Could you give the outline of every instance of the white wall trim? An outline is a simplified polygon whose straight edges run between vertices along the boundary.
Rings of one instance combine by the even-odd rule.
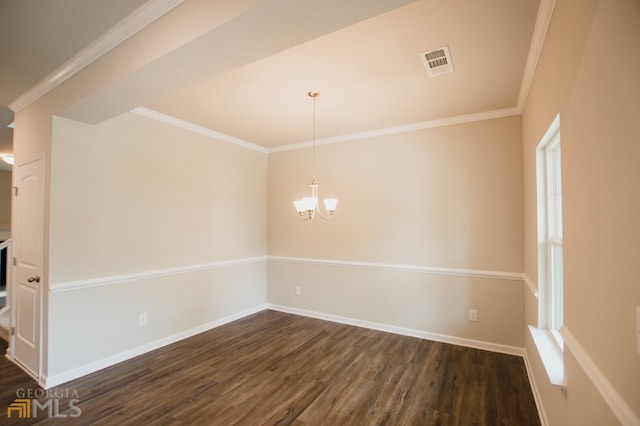
[[[229,143],[246,148],[258,151],[264,153],[268,153],[267,148],[243,140],[229,135],[224,134],[208,128],[183,120],[146,108],[139,107],[130,112],[173,126],[189,131]]]
[[[540,420],[542,426],[548,426],[549,424],[544,408],[539,390],[535,381],[533,372],[525,349],[524,348],[481,341],[411,329],[345,317],[274,304],[267,303],[267,309],[323,320],[370,329],[445,343],[468,347],[522,357],[529,380]]]
[[[149,279],[158,277],[192,272],[204,270],[210,270],[266,261],[266,256],[253,257],[243,258],[185,266],[117,275],[70,281],[56,283],[52,283],[49,289],[50,293],[56,293],[94,287],[110,285],[133,281]]]
[[[444,275],[468,276],[476,278],[486,278],[523,281],[523,273],[479,270],[456,268],[445,268],[439,267],[376,263],[345,261],[324,259],[304,258],[277,256],[267,256],[267,260],[276,262],[312,264],[330,266],[384,270],[406,272],[414,272]]]
[[[536,347],[539,356],[549,380],[551,384],[560,388],[565,392],[566,390],[566,385],[564,365],[564,354],[562,346],[558,344],[550,330],[537,328],[530,325],[528,327],[529,333]]]
[[[47,93],[102,56],[162,16],[181,4],[185,0],[149,0],[141,6],[63,64],[10,104],[9,108],[14,112],[18,112]]]
[[[38,385],[44,388],[46,376],[41,374],[40,376],[35,375],[32,371],[25,366],[17,359],[13,355],[12,350],[12,346],[9,346],[5,355],[5,358],[19,368],[26,374],[39,384]]]
[[[45,388],[51,388],[111,366],[146,353],[174,343],[226,324],[267,309],[266,305],[263,304],[229,315],[219,319],[149,343],[134,348],[73,369],[65,372],[56,374],[50,377],[45,377],[43,381]]]
[[[556,0],[541,0],[539,7],[528,54],[517,103],[516,109],[520,114],[524,109],[535,74],[542,50],[551,21]]]
[[[530,279],[526,273],[523,273],[522,276],[523,281],[525,282],[528,288],[535,297],[538,298],[538,288],[536,284]]]
[[[423,129],[440,127],[518,115],[521,113],[514,108],[482,112],[427,121],[357,133],[316,140],[316,145],[326,145],[382,136],[386,135],[410,132]],[[193,132],[246,148],[269,154],[286,151],[308,148],[312,146],[313,141],[308,141],[268,148],[228,135],[218,132],[214,130],[146,108],[140,107],[130,112]]]
[[[493,119],[518,115],[522,112],[513,107],[504,109],[488,111],[444,118],[379,129],[361,132],[316,140],[316,145],[325,145],[332,144],[396,134],[411,132],[424,129],[441,127]],[[280,152],[307,148],[312,146],[312,141],[277,146],[268,149],[269,154]]]
[[[640,425],[640,418],[616,390],[579,342],[565,325],[560,330],[564,343],[574,356],[578,363],[622,425],[625,426],[636,426]]]
[[[529,359],[528,354],[525,349],[523,357],[532,392],[536,405],[539,416],[541,422],[541,426],[548,426],[549,424],[548,418],[542,402],[542,398],[539,389],[535,380],[535,376]]]
[[[524,356],[524,348],[519,347],[452,336],[401,327],[340,316],[279,305],[267,303],[267,308],[273,310],[328,321],[396,334],[401,335],[435,341],[505,354],[520,356]]]

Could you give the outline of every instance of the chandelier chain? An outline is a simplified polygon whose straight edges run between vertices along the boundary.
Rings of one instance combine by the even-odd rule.
[[[309,92],[309,96],[313,97],[312,98],[313,104],[312,128],[312,177],[315,182],[316,176],[316,98],[319,94],[316,92]]]

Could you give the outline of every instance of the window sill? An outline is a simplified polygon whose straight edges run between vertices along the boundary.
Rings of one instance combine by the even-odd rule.
[[[562,340],[558,340],[558,337],[562,339],[557,332],[553,332],[549,330],[541,329],[532,326],[528,326],[529,330],[537,349],[549,379],[552,385],[558,386],[564,389],[566,388],[564,373],[563,349]]]

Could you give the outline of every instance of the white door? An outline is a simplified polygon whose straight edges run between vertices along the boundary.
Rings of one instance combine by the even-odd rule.
[[[13,241],[15,264],[14,269],[15,285],[12,290],[13,298],[11,309],[15,309],[13,317],[14,334],[12,338],[12,358],[29,371],[35,378],[39,378],[40,370],[41,305],[42,299],[43,220],[44,216],[43,203],[43,158],[38,159],[14,166],[14,196]]]

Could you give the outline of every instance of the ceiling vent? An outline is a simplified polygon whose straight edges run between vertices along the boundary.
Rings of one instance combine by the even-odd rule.
[[[428,73],[431,77],[455,71],[454,70],[453,64],[448,46],[447,46],[421,53],[421,58],[425,66]]]

